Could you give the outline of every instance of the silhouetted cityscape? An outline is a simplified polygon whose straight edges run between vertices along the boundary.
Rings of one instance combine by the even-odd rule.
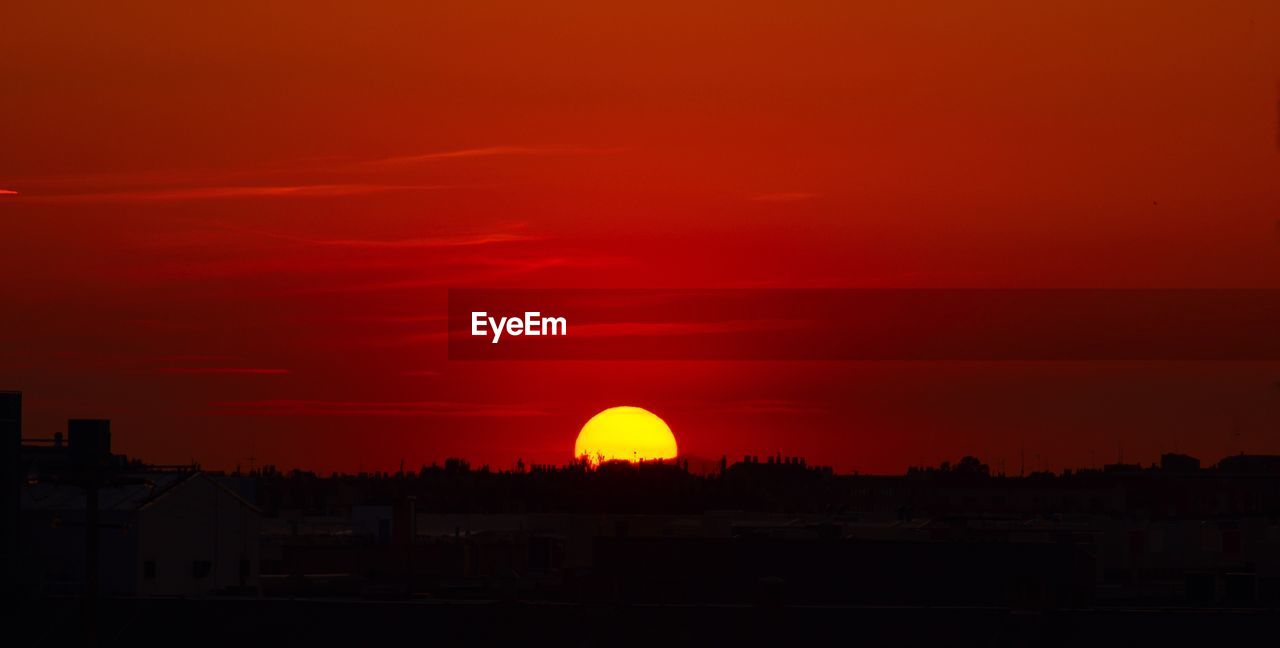
[[[70,420],[65,435],[26,439],[21,428],[21,395],[0,393],[8,479],[9,570],[33,639],[130,644],[154,642],[197,622],[207,642],[367,643],[378,628],[462,639],[516,640],[556,633],[555,642],[593,646],[621,626],[642,628],[610,643],[641,644],[666,636],[689,642],[772,642],[840,628],[872,640],[942,640],[959,632],[963,643],[1021,645],[1096,643],[1114,628],[1174,640],[1218,634],[1220,615],[1230,614],[1235,628],[1267,627],[1280,603],[1280,456],[1232,455],[1204,467],[1196,457],[1165,453],[1157,465],[1113,464],[1096,469],[997,475],[974,456],[893,476],[839,474],[794,456],[723,458],[696,472],[687,462],[536,465],[494,470],[455,459],[409,471],[322,475],[297,470],[206,471],[197,466],[157,466],[112,453],[109,420]],[[683,619],[696,611],[723,624],[711,634],[679,634]]]

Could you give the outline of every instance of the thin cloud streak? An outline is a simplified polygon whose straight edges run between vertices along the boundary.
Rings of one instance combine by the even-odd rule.
[[[460,287],[513,278],[551,269],[608,267],[632,262],[628,258],[579,259],[557,256],[544,258],[511,260],[503,259],[491,259],[487,261],[476,259],[469,260],[459,265],[478,265],[496,268],[488,271],[461,273],[423,278],[333,285],[299,292],[303,294],[378,292],[437,287]]]
[[[716,406],[709,406],[703,405],[698,408],[702,411],[729,414],[741,414],[764,415],[768,414],[789,415],[820,415],[825,413],[829,410],[802,401],[779,399],[754,399],[726,403]]]
[[[812,328],[814,323],[807,320],[788,320],[763,319],[759,320],[738,320],[695,322],[630,322],[592,323],[573,326],[570,330],[571,335],[578,337],[683,336],[694,335],[750,332],[802,330]]]
[[[498,255],[468,253],[457,258],[403,258],[389,259],[384,255],[367,255],[320,264],[310,255],[274,256],[222,259],[203,262],[162,262],[141,264],[133,269],[131,276],[133,281],[151,283],[171,283],[175,281],[240,279],[257,276],[269,276],[277,280],[287,277],[296,279],[311,276],[326,276],[324,281],[295,286],[287,290],[290,294],[321,294],[359,292],[374,292],[428,287],[469,285],[479,282],[500,280],[546,268],[574,266],[573,260],[556,257],[550,260],[532,259],[511,259]],[[405,278],[376,278],[389,272]],[[274,290],[264,294],[280,294]]]
[[[443,151],[365,159],[352,159],[339,156],[308,158],[293,164],[243,169],[216,169],[181,171],[165,170],[76,173],[25,177],[20,182],[39,189],[35,195],[11,189],[0,189],[0,195],[22,196],[24,201],[55,202],[158,201],[195,200],[235,197],[289,196],[336,196],[383,191],[457,188],[452,185],[423,185],[317,184],[281,185],[227,184],[235,181],[320,173],[365,175],[374,167],[437,161],[479,158],[593,155],[603,155],[625,151],[620,148],[586,148],[543,146],[496,145]],[[115,190],[43,194],[45,190],[84,188],[99,189],[115,185]],[[143,188],[118,189],[123,186]]]
[[[622,149],[597,149],[500,145],[496,146],[470,148],[413,155],[394,156],[371,161],[366,164],[381,165],[389,165],[442,160],[493,157],[535,156],[559,156],[604,154],[616,152]]]
[[[817,197],[817,194],[804,192],[779,192],[777,193],[767,193],[754,195],[748,199],[754,202],[770,202],[774,203],[793,202],[797,202],[811,200]]]
[[[316,185],[258,186],[251,185],[168,189],[36,196],[28,195],[23,196],[24,200],[32,202],[59,203],[113,202],[168,202],[247,198],[336,197],[398,191],[425,191],[451,188],[451,185],[389,185],[367,184],[318,184]]]
[[[158,361],[169,363],[208,362],[214,361],[227,362],[234,362],[241,359],[239,357],[225,354],[171,354],[156,357]]]
[[[391,402],[357,401],[281,400],[232,401],[212,403],[212,414],[227,415],[298,416],[378,416],[401,417],[484,418],[510,418],[548,416],[548,412],[534,408],[442,401],[395,401]]]
[[[384,315],[360,316],[341,318],[345,321],[350,321],[381,324],[416,324],[442,322],[447,321],[448,317],[442,314],[433,314],[429,315]]]
[[[541,237],[505,232],[480,233],[448,236],[400,239],[329,239],[297,236],[261,230],[239,230],[280,240],[303,244],[321,246],[378,249],[413,249],[463,247],[478,246],[499,243],[519,242],[539,240]]]
[[[169,367],[156,370],[163,374],[184,374],[199,375],[203,374],[214,375],[281,375],[290,373],[289,369],[269,368],[212,367]]]

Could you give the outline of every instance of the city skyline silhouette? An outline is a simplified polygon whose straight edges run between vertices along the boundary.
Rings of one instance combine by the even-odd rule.
[[[1280,604],[1280,2],[1049,0],[1034,2],[427,0],[89,3],[8,3],[0,30],[0,469],[5,485],[6,645],[366,645],[404,641],[450,645],[1248,645],[1272,642]]]

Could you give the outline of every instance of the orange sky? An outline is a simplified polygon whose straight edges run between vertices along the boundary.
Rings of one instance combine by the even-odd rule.
[[[1013,463],[1020,448],[1058,467],[1181,449],[1212,459],[1239,449],[1280,452],[1280,372],[1268,365],[958,365],[819,363],[449,363],[440,338],[447,287],[920,287],[1280,287],[1280,5],[1274,2],[748,2],[469,2],[221,3],[203,8],[156,1],[90,7],[26,3],[0,13],[0,250],[1,298],[0,387],[26,390],[30,433],[51,434],[70,416],[112,416],[118,448],[157,462],[197,460],[219,468],[248,460],[323,469],[391,468],[460,453],[478,462],[564,461],[580,426],[595,411],[618,403],[648,406],[672,424],[683,452],[710,457],[781,451],[847,469],[891,471],[968,452]]]

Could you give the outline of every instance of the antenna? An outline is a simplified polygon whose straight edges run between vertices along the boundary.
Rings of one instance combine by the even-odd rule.
[[[1242,436],[1241,431],[1241,423],[1238,415],[1232,418],[1232,432],[1233,440],[1237,450],[1241,454],[1243,454],[1243,446],[1241,440]]]

